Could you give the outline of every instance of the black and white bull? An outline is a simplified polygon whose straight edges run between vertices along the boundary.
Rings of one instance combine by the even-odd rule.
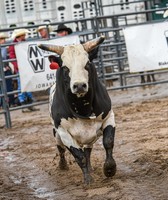
[[[67,169],[67,163],[65,157],[65,150],[66,148],[71,152],[82,171],[84,176],[84,182],[89,185],[92,181],[91,173],[92,169],[90,160],[91,152],[93,145],[99,137],[101,135],[103,135],[103,143],[106,153],[106,157],[104,165],[104,173],[106,177],[112,177],[116,172],[116,163],[113,157],[113,151],[115,132],[115,121],[110,98],[105,88],[99,80],[97,74],[94,64],[89,61],[89,53],[104,41],[104,36],[100,37],[82,44],[66,46],[46,45],[42,44],[38,46],[43,50],[55,52],[60,55],[63,63],[61,67],[57,70],[56,77],[56,85],[51,88],[50,101],[50,112],[56,132],[57,147],[58,147],[60,158],[59,166],[63,169]]]

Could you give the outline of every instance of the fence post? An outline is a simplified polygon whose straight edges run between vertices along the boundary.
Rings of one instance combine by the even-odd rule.
[[[116,29],[114,36],[114,42],[116,42],[116,48],[117,57],[121,57],[122,55],[122,50],[120,45],[118,44],[117,43],[121,42],[121,40],[120,31]],[[115,28],[119,28],[118,19],[118,17],[113,17],[112,19],[114,29]],[[122,62],[122,61],[120,58],[118,61],[118,66],[119,72],[123,71]],[[124,84],[123,80],[123,76],[122,74],[118,75],[120,76],[120,85],[123,86]]]
[[[0,91],[2,95],[2,107],[4,111],[5,120],[6,126],[6,128],[11,128],[12,124],[11,126],[11,120],[9,108],[8,98],[7,93],[6,82],[4,72],[4,65],[1,52],[1,48],[2,48],[0,44]]]

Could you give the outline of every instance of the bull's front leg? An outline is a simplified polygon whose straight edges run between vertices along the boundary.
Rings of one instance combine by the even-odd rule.
[[[85,148],[84,150],[80,149],[78,149],[74,147],[71,146],[69,150],[71,152],[75,159],[77,163],[81,169],[83,173],[84,179],[84,183],[88,185],[93,182],[93,179],[91,175],[90,176],[91,167],[90,160],[91,148]]]
[[[111,177],[115,175],[116,171],[116,163],[113,157],[114,138],[115,136],[115,127],[113,127],[110,125],[106,127],[103,132],[103,144],[106,151],[106,159],[104,165],[104,173],[106,177]]]

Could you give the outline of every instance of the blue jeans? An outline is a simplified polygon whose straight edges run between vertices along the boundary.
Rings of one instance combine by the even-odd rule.
[[[6,79],[6,86],[7,92],[12,92],[13,91],[13,87],[12,78],[8,79]],[[9,101],[9,105],[14,105],[14,94],[10,94],[12,95],[8,95]],[[11,74],[13,73],[9,70],[8,70],[4,72],[5,76],[13,75]]]
[[[24,103],[22,102],[27,103],[25,102],[29,103],[27,101],[28,99],[33,101],[33,97],[31,92],[25,92],[21,93],[18,93],[18,98],[20,103]],[[17,79],[18,85],[18,90],[21,90],[20,80],[19,76]]]

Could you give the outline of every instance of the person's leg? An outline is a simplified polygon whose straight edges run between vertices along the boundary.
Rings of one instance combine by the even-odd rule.
[[[33,96],[31,92],[26,92],[27,98],[27,103],[32,103],[33,101]]]
[[[7,92],[12,92],[13,91],[13,87],[12,78],[8,79],[6,79],[6,82]],[[9,106],[14,105],[15,104],[14,99],[14,94],[10,94],[9,96],[8,94],[9,102]],[[13,75],[12,74],[10,70],[6,70],[8,71],[5,71],[5,76]]]
[[[18,99],[21,104],[25,104],[26,102],[26,97],[25,93],[20,93],[22,92],[18,93]],[[19,76],[17,80],[18,84],[18,90],[21,90],[20,80]]]

